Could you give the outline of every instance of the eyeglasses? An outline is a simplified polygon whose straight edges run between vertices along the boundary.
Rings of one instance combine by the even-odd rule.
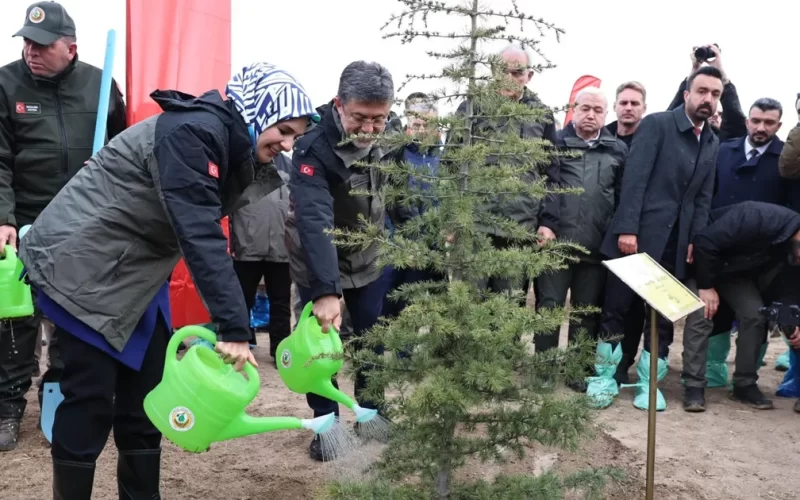
[[[354,116],[352,115],[342,108],[342,112],[340,113],[349,123],[362,127],[366,125],[370,125],[376,128],[385,127],[388,119],[388,117],[384,115],[380,115],[372,117],[360,116],[362,115]]]

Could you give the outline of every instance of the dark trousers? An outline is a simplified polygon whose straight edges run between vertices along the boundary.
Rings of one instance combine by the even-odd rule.
[[[397,317],[405,308],[408,305],[406,300],[391,300],[388,295],[393,291],[403,285],[417,283],[427,281],[442,281],[446,279],[442,274],[433,271],[422,269],[395,269],[388,265],[385,269],[382,277],[384,285],[383,316],[389,318]]]
[[[291,314],[291,286],[290,267],[288,263],[284,263],[261,261],[235,261],[234,265],[245,299],[249,312],[253,307],[258,286],[263,276],[270,307],[269,337],[270,341],[270,355],[274,358],[277,345],[290,334]],[[256,340],[255,332],[253,332],[250,343],[255,344]]]
[[[489,277],[479,280],[475,283],[479,290],[497,293],[511,292],[516,288],[523,287],[523,295],[527,295],[528,287],[530,283],[528,279],[523,279],[522,283],[516,283],[512,280],[501,277]],[[491,238],[493,247],[499,250],[508,248],[514,245],[514,242],[506,238],[492,235]],[[523,307],[525,302],[523,298]]]
[[[37,309],[34,315],[30,317],[0,321],[0,418],[9,418],[22,419],[26,405],[25,395],[32,384],[32,377],[35,370],[35,354],[36,343],[39,339],[39,324],[41,320],[41,313]]]
[[[36,295],[34,290],[34,316],[0,322],[0,418],[11,418],[22,419],[26,406],[25,395],[32,384],[32,378],[37,368],[36,347],[41,342],[39,328],[43,316],[36,304]],[[48,369],[40,382],[39,393],[40,407],[42,399],[41,387],[44,382],[58,382],[63,365],[60,360],[58,336],[54,334],[48,344]]]
[[[343,290],[343,296],[349,312],[352,324],[354,341],[353,345],[356,350],[361,349],[358,340],[364,333],[375,325],[382,313],[383,300],[385,295],[384,282],[380,278],[363,287]],[[307,393],[307,401],[309,406],[313,411],[315,418],[332,412],[339,416],[339,407],[337,403],[321,396],[311,393]],[[355,398],[361,407],[373,409],[378,408],[378,402],[370,401],[363,398],[362,394],[366,386],[366,378],[364,370],[358,370],[356,374],[354,386]],[[298,285],[298,291],[304,304],[311,301],[310,290]],[[376,348],[375,351],[378,355],[383,353],[383,348]],[[338,388],[337,380],[333,380],[334,386]]]
[[[738,321],[738,333],[736,339],[735,369],[732,380],[734,386],[743,387],[756,384],[758,380],[759,359],[761,347],[767,342],[767,320],[758,310],[770,301],[767,286],[754,277],[742,276],[732,276],[721,279],[716,288],[720,297],[724,298],[733,310]]]
[[[628,310],[623,319],[623,338],[621,342],[623,354],[627,363],[628,368],[633,365],[641,343],[644,330],[646,313],[647,311],[646,304],[639,296],[634,293]],[[631,292],[633,291],[618,279],[616,280]]]
[[[571,303],[576,307],[587,306],[601,308],[607,272],[604,266],[599,263],[580,262],[572,264],[567,268],[551,274],[541,275],[537,280],[537,309],[563,307],[566,301],[567,294],[571,289]],[[569,341],[573,341],[577,338],[579,330],[584,330],[592,338],[596,338],[599,327],[600,314],[593,314],[583,315],[578,323],[569,323]],[[534,340],[537,353],[558,347],[559,337],[559,329],[554,331],[535,336]]]
[[[445,276],[437,272],[425,269],[395,269],[388,265],[384,270],[382,278],[384,286],[383,316],[388,319],[398,317],[409,303],[405,300],[401,299],[397,300],[393,300],[388,296],[391,292],[404,285],[428,281],[442,281],[447,280]],[[397,358],[405,358],[411,354],[406,350],[397,353]]]
[[[683,334],[683,359],[682,378],[686,387],[703,388],[707,386],[706,372],[708,344],[714,330],[714,321],[705,319],[705,307],[689,314],[686,319]],[[691,278],[684,283],[693,293],[698,294],[698,288],[695,280]]]
[[[94,463],[104,448],[113,427],[116,446],[121,451],[156,450],[160,448],[161,435],[146,416],[143,407],[143,399],[162,379],[167,344],[171,333],[162,317],[158,319],[152,338],[147,348],[141,370],[137,372],[123,365],[105,353],[65,331],[57,329],[61,342],[61,354],[64,368],[61,380],[61,390],[65,398],[57,408],[54,422],[51,455],[56,460],[86,463]]]

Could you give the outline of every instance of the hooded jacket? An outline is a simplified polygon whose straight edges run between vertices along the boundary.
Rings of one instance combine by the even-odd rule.
[[[165,112],[142,121],[120,134],[90,159],[45,209],[22,240],[19,253],[32,283],[71,315],[105,337],[110,345],[121,352],[155,294],[168,278],[182,255],[217,328],[219,341],[247,341],[250,337],[248,312],[227,248],[228,244],[219,220],[250,201],[254,201],[280,186],[280,179],[272,168],[256,167],[248,128],[231,103],[212,90],[197,98],[177,91],[157,91],[150,95]]]
[[[717,286],[721,277],[744,273],[754,273],[758,274],[771,264],[785,262],[789,254],[789,241],[795,233],[800,230],[800,215],[792,210],[775,204],[750,201],[711,210],[711,223],[694,238],[694,262],[697,284],[700,289],[709,289]]]

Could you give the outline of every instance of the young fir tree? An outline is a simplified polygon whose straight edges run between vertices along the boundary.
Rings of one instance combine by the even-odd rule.
[[[499,477],[492,483],[469,484],[458,480],[457,470],[470,458],[503,462],[511,454],[523,458],[527,446],[534,442],[572,448],[590,431],[592,413],[586,397],[556,394],[554,381],[582,378],[593,360],[594,345],[584,340],[564,349],[533,355],[530,335],[553,330],[563,322],[564,310],[537,312],[521,305],[523,279],[561,268],[582,249],[559,240],[542,245],[533,231],[484,208],[487,201],[499,198],[512,201],[526,195],[540,199],[552,193],[542,173],[554,156],[546,141],[520,139],[520,125],[545,119],[546,113],[502,96],[502,90],[514,88],[499,58],[481,52],[482,45],[501,40],[536,49],[537,39],[512,33],[528,26],[541,35],[547,30],[558,36],[559,29],[519,11],[513,0],[507,13],[481,6],[478,0],[461,1],[399,0],[406,10],[389,21],[400,31],[384,35],[410,42],[418,38],[452,40],[455,47],[444,53],[429,52],[430,56],[448,61],[440,75],[425,75],[415,78],[440,78],[451,82],[450,87],[435,94],[438,99],[466,100],[466,111],[428,122],[427,128],[449,130],[437,176],[408,164],[368,165],[380,169],[391,180],[381,193],[388,207],[423,203],[427,210],[389,235],[382,228],[370,227],[359,233],[333,231],[338,246],[366,247],[378,240],[383,264],[401,268],[432,268],[451,277],[445,282],[428,282],[405,286],[391,295],[410,302],[399,317],[379,324],[363,340],[365,346],[383,345],[389,352],[411,352],[411,357],[377,356],[366,350],[351,355],[354,366],[369,367],[368,390],[376,395],[387,389],[386,411],[392,420],[392,437],[372,479],[332,485],[329,492],[334,499],[542,499],[561,498],[567,488],[577,488],[597,496],[607,472],[603,469],[563,478],[548,473],[537,477]],[[519,284],[519,293],[489,293],[475,285],[489,276],[510,278]],[[441,17],[463,16],[469,27],[462,33],[441,33],[428,29],[428,22]],[[514,245],[506,249],[494,249],[485,227],[499,228]],[[402,147],[412,139],[403,134],[387,134],[379,139],[391,147]],[[438,137],[427,137],[419,145],[423,150],[438,143]],[[540,173],[532,183],[530,172]]]

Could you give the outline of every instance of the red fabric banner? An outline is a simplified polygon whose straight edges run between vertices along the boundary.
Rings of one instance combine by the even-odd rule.
[[[573,107],[575,103],[575,100],[579,92],[584,89],[590,87],[601,87],[601,80],[595,76],[587,75],[583,75],[577,79],[572,89],[568,103],[570,107],[567,112],[563,125],[565,127],[571,122],[573,115]]]
[[[222,92],[231,74],[231,0],[127,0],[127,48],[126,85],[128,123],[133,124],[161,111],[159,107],[149,96],[152,91],[159,89],[173,89],[196,95],[215,88]],[[210,323],[209,315],[195,288],[185,263],[182,259],[173,272],[170,285],[172,327],[177,328],[192,324]],[[228,237],[228,224],[226,218],[222,222],[223,230]]]

